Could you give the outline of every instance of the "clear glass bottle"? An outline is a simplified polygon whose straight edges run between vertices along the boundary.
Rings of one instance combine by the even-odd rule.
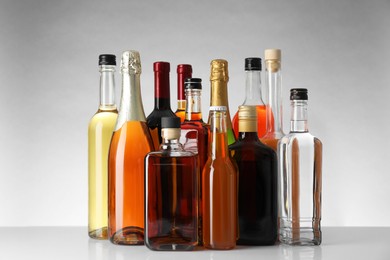
[[[121,67],[122,79],[122,86],[121,105],[113,136],[111,142],[109,156],[109,179],[108,188],[109,198],[108,202],[109,212],[109,236],[112,243],[124,245],[136,245],[144,243],[144,156],[153,150],[153,143],[146,122],[141,96],[140,81],[141,67],[140,54],[136,51],[125,51],[122,55]]]
[[[107,230],[108,225],[107,214],[107,203],[108,197],[107,193],[108,175],[108,156],[110,143],[116,121],[118,116],[115,101],[115,83],[114,76],[116,63],[116,59],[115,55],[109,54],[103,54],[99,56],[100,80],[100,104],[98,110],[90,121],[88,129],[88,178],[89,182],[88,211],[89,218],[88,223],[88,232],[90,237],[96,239],[108,239]]]
[[[266,107],[267,109],[267,133],[261,139],[262,142],[277,151],[277,146],[278,142],[284,135],[283,129],[282,104],[282,96],[281,73],[281,49],[265,49],[265,64],[266,72],[265,76],[266,82],[267,101],[268,103]]]
[[[188,151],[184,151],[182,146],[179,141],[180,135],[180,118],[165,117],[161,118],[162,136],[163,141],[160,147],[160,151],[152,152],[145,157],[145,164],[146,188],[145,192],[146,200],[146,213],[145,242],[148,248],[154,250],[191,250],[198,244],[198,200],[199,172],[197,155]]]
[[[241,106],[256,106],[257,120],[257,133],[260,138],[266,134],[266,118],[267,114],[266,111],[266,107],[262,99],[261,84],[261,78],[262,62],[261,58],[251,57],[253,58],[246,58],[245,63],[246,83],[245,98],[244,102]],[[234,134],[235,132],[236,139],[239,138],[239,126],[238,110],[232,120]]]
[[[210,107],[215,106],[225,106],[227,110],[226,113],[226,127],[228,142],[229,145],[236,141],[232,126],[231,118],[229,110],[228,97],[228,93],[227,84],[229,79],[228,72],[228,61],[221,59],[216,59],[211,61],[210,80],[211,84]],[[211,115],[209,113],[208,124],[211,125]]]
[[[281,243],[292,245],[319,245],[321,242],[321,204],[322,182],[322,144],[320,140],[309,133],[307,123],[307,102],[308,98],[307,89],[291,89],[290,96],[291,104],[292,108],[290,133],[283,137],[278,144],[279,174],[278,178],[279,206],[279,239]]]
[[[208,159],[203,169],[202,176],[202,203],[203,225],[203,246],[210,249],[221,249],[223,250],[232,249],[236,246],[237,234],[237,192],[238,170],[228,151],[228,139],[226,123],[227,119],[226,113],[227,109],[225,106],[211,106],[210,111],[211,131],[209,147]]]
[[[185,119],[186,107],[185,85],[184,81],[188,78],[192,78],[192,66],[188,64],[179,64],[177,67],[177,110],[175,111],[175,115],[181,119],[181,123],[183,123]]]
[[[237,142],[229,146],[230,152],[238,167],[239,175],[238,202],[239,238],[236,244],[243,245],[273,245],[277,239],[277,213],[278,209],[277,202],[277,156],[273,149],[265,145],[259,140],[257,132],[257,112],[256,106],[240,106],[238,114],[239,120],[239,138]]]

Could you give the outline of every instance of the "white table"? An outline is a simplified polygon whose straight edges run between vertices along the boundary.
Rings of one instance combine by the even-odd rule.
[[[152,260],[156,259],[161,260],[198,260],[207,259],[214,260],[247,259],[284,260],[288,259],[301,260],[311,259],[330,260],[390,260],[390,228],[338,227],[323,227],[323,244],[319,246],[305,247],[279,245],[262,247],[247,247],[239,246],[236,250],[222,251],[202,250],[187,252],[162,252],[150,251],[144,246],[116,246],[107,241],[99,241],[88,238],[86,227],[0,227],[0,260],[16,260],[20,259],[59,260],[63,259],[70,260],[101,260],[105,259],[116,260],[140,260],[147,259]]]

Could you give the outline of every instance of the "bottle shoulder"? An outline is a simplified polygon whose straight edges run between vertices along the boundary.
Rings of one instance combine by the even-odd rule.
[[[161,110],[157,109],[154,109],[147,117],[146,119],[147,123],[149,126],[154,125],[159,125],[161,120],[161,117],[177,117],[174,112],[170,109]]]
[[[107,126],[110,127],[115,124],[118,116],[118,112],[115,110],[111,111],[97,111],[92,117],[89,122],[89,127],[96,127],[98,126],[103,127]]]
[[[196,159],[196,154],[192,152],[183,150],[161,150],[157,151],[151,152],[147,154],[147,157],[168,158],[183,158],[187,157],[188,158],[192,158]]]
[[[255,140],[249,142],[245,142],[241,140],[239,140],[234,143],[230,145],[229,146],[229,152],[230,150],[232,156],[238,155],[249,154],[253,154],[260,157],[263,156],[268,156],[272,158],[276,158],[276,154],[274,150],[266,145],[259,141],[255,141]]]
[[[279,146],[286,145],[290,145],[295,144],[301,146],[299,147],[310,146],[315,145],[319,147],[322,147],[322,142],[316,137],[309,132],[290,132],[290,133],[281,138],[279,142]]]

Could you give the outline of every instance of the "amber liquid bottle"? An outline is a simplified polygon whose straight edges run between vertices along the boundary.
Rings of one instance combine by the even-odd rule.
[[[145,189],[146,203],[146,233],[145,242],[148,248],[154,250],[191,250],[198,244],[198,200],[199,172],[197,155],[189,151],[185,151],[179,141],[180,135],[180,118],[163,117],[161,121],[162,133],[163,142],[160,147],[160,151],[150,153],[146,156],[145,161],[146,191]]]
[[[146,120],[152,137],[155,150],[159,150],[160,145],[162,141],[161,134],[161,117],[176,117],[175,113],[171,110],[170,101],[170,85],[169,80],[170,64],[167,62],[156,62],[153,64],[154,72],[154,87],[155,103],[153,111],[149,115]]]
[[[262,142],[277,151],[278,142],[284,135],[283,131],[282,104],[282,100],[281,77],[281,49],[266,49],[265,52],[265,62],[266,72],[265,77],[266,81],[267,101],[267,133],[263,137],[259,136]]]
[[[229,110],[228,97],[228,93],[227,84],[229,79],[228,72],[228,61],[221,59],[211,60],[210,82],[211,86],[210,106],[225,106],[227,110],[226,113],[226,127],[228,144],[230,145],[236,141],[232,125],[231,118]],[[208,120],[208,124],[211,125],[211,117],[209,116]]]
[[[277,239],[277,155],[271,148],[263,144],[259,139],[257,133],[257,115],[255,106],[240,106],[238,114],[239,120],[239,138],[237,142],[229,146],[230,152],[238,167],[239,173],[238,212],[239,224],[239,238],[236,244],[245,245],[273,245]]]
[[[203,168],[207,160],[208,150],[208,142],[210,131],[210,126],[203,122],[201,108],[201,96],[202,86],[200,78],[188,78],[185,80],[186,102],[186,108],[185,121],[181,124],[182,134],[185,139],[185,150],[193,151],[198,154],[199,162],[199,172],[200,184],[202,180],[201,173]],[[202,211],[200,208],[199,213],[199,244],[202,244]],[[201,193],[202,195],[201,185],[199,185],[200,191],[199,206],[202,202]]]
[[[266,132],[266,122],[267,118],[266,107],[262,99],[261,86],[261,71],[262,67],[261,62],[261,58],[252,57],[254,58],[246,58],[245,61],[246,85],[245,95],[246,95],[243,106],[255,106],[257,115],[257,132],[259,137],[265,136]],[[233,128],[236,138],[239,138],[239,125],[238,110],[232,120]]]
[[[184,81],[188,78],[192,78],[192,66],[188,64],[179,64],[177,67],[177,109],[175,112],[176,116],[180,118],[181,119],[181,123],[183,123],[185,119],[186,107],[186,101]]]
[[[144,243],[144,156],[153,150],[153,143],[147,126],[141,98],[140,82],[141,66],[139,53],[136,51],[125,51],[122,56],[121,68],[122,78],[122,93],[120,110],[114,133],[111,142],[109,157],[109,181],[108,186],[109,198],[108,202],[109,212],[109,236],[112,243],[124,245],[136,245]]]
[[[202,198],[203,220],[203,246],[210,249],[232,249],[236,246],[237,232],[237,191],[238,171],[234,162],[230,156],[228,149],[228,141],[226,123],[226,107],[222,106],[212,106],[210,110],[211,131],[210,148],[207,161],[203,169],[202,176]]]

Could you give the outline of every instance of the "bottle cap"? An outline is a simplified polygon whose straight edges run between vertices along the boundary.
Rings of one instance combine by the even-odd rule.
[[[264,54],[265,60],[276,60],[280,61],[281,59],[281,50],[279,49],[266,49]]]
[[[210,106],[210,111],[218,111],[225,112],[227,111],[227,107],[225,106]]]
[[[202,80],[199,78],[186,78],[185,81],[185,89],[202,89],[202,82],[201,84]]]
[[[141,64],[140,55],[138,51],[132,50],[128,50],[130,51],[125,51],[122,53],[121,66],[121,72],[123,73],[136,74],[140,74],[141,72]]]
[[[238,116],[239,120],[239,132],[257,132],[257,111],[256,106],[240,105],[242,106],[239,106]]]
[[[250,57],[245,59],[245,70],[248,71],[261,71],[262,69],[262,62],[261,58],[255,57]]]
[[[161,128],[180,128],[181,126],[181,122],[179,117],[162,117],[161,120]]]
[[[220,80],[227,81],[229,80],[228,71],[228,63],[226,60],[220,59],[216,59],[211,61],[211,66],[210,79],[211,81],[216,80]]]
[[[168,72],[169,74],[170,70],[170,63],[168,62],[163,62],[159,61],[161,62],[154,62],[153,66],[154,72]]]
[[[192,66],[188,64],[179,64],[177,67],[177,73],[192,73]]]
[[[308,100],[308,90],[304,88],[295,88],[290,90],[290,100]]]
[[[116,65],[116,56],[112,54],[103,54],[99,55],[99,65]]]

